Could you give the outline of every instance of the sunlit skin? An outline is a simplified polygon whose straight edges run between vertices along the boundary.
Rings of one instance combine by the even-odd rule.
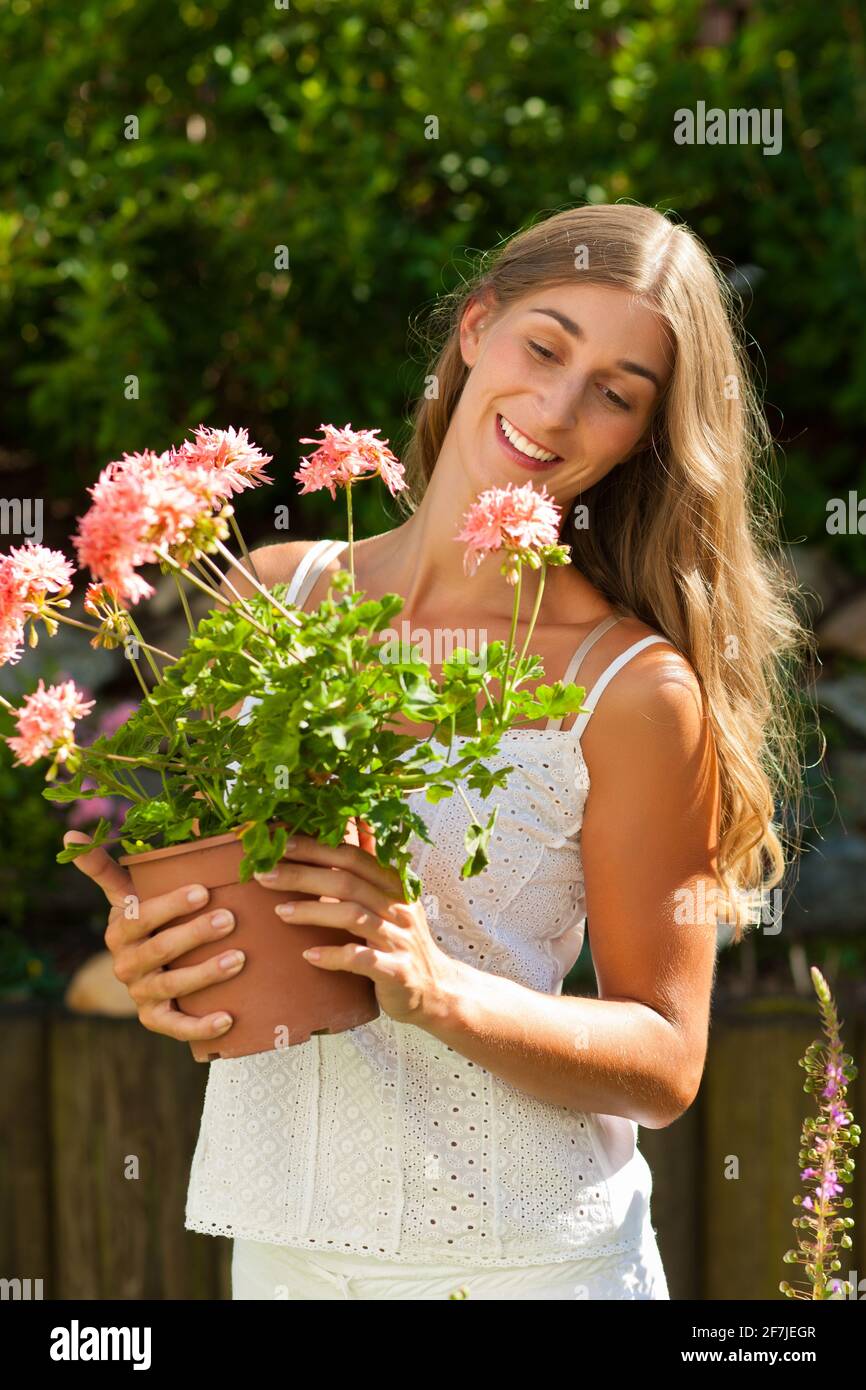
[[[716,939],[713,904],[718,826],[718,774],[699,684],[690,664],[667,644],[654,644],[634,657],[608,685],[580,741],[591,782],[581,834],[588,917],[599,998],[548,995],[456,961],[436,944],[422,904],[404,904],[398,875],[378,865],[366,830],[359,846],[331,848],[301,835],[275,872],[275,908],[286,920],[349,929],[358,942],[321,949],[314,968],[354,970],[373,979],[381,1010],[396,1021],[414,1024],[529,1095],[579,1111],[624,1116],[652,1129],[667,1125],[686,1110],[696,1095],[705,1061]],[[468,629],[490,641],[508,636],[513,594],[491,559],[470,579],[463,573],[463,546],[452,540],[480,490],[509,483],[544,485],[565,511],[583,491],[644,445],[672,368],[672,342],[654,311],[620,289],[565,284],[534,293],[500,314],[479,301],[465,310],[460,341],[469,376],[422,503],[406,523],[355,545],[356,585],[372,596],[400,592],[412,630]],[[215,1037],[213,1018],[191,1019],[172,1001],[220,976],[217,960],[181,971],[161,968],[211,933],[207,914],[148,939],[150,932],[190,909],[181,890],[143,904],[138,922],[124,920],[123,903],[132,881],[103,849],[74,861],[102,886],[113,905],[106,940],[146,1027],[182,1039]],[[574,566],[550,570],[532,644],[549,680],[561,678],[578,643],[612,608]],[[588,691],[610,660],[653,629],[628,618],[605,633],[583,661],[578,680]],[[563,460],[544,472],[528,471],[504,452],[495,431],[497,413]],[[260,578],[268,585],[289,580],[310,541],[263,547],[253,554]],[[529,572],[523,585],[518,642],[524,637],[539,579]],[[689,923],[677,921],[678,892],[687,891],[698,906]],[[285,913],[281,895],[289,891],[314,895]],[[305,603],[312,609],[328,589],[324,574]],[[696,895],[703,880],[707,908]]]

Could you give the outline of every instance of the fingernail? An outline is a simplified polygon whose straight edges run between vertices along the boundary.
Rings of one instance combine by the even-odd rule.
[[[286,841],[285,849],[292,849],[297,846],[297,842],[292,839]]]
[[[272,870],[267,872],[257,872],[253,875],[259,882],[266,883],[276,880],[277,876],[277,870]]]
[[[302,952],[303,957],[310,960],[317,960],[320,955],[320,950],[317,948],[310,948]]]
[[[228,911],[223,909],[214,913],[211,919],[212,926],[218,929],[223,929],[233,925],[233,915]]]
[[[231,1025],[232,1021],[231,1017],[227,1015],[221,1015],[214,1019],[213,1027],[218,1031],[223,1031]]]
[[[275,910],[278,914],[285,916],[290,915],[295,911],[294,905],[290,903],[285,903],[277,906]]]
[[[202,886],[196,886],[189,891],[187,896],[188,900],[191,904],[196,905],[204,903],[207,899],[208,894],[207,889]]]
[[[243,963],[245,958],[242,952],[235,951],[228,953],[219,959],[220,968],[227,969],[232,968]]]

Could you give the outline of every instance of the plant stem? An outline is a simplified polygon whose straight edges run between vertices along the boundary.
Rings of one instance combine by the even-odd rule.
[[[98,634],[100,633],[100,629],[89,624],[83,623],[68,616],[61,615],[52,609],[50,616],[55,620],[80,629]],[[145,650],[163,656],[172,663],[178,659],[170,653],[144,642],[139,633],[140,646]],[[129,616],[127,610],[118,610],[124,613]]]
[[[223,582],[246,613],[251,614],[252,612],[245,598],[239,592],[229,579],[227,574],[220,571],[218,567],[208,555],[202,553],[200,557],[200,563],[197,565],[201,573],[201,563],[206,564],[216,577]]]
[[[242,554],[249,567],[250,572],[258,579],[259,578],[249,551],[245,542],[238,524],[233,509],[229,519]]]
[[[353,530],[352,489],[351,480],[346,487],[347,519],[347,524],[349,548],[349,563],[352,593],[355,593],[354,545]]]
[[[524,659],[537,619],[541,604],[546,578],[547,563],[543,558],[537,592],[527,634],[517,663],[518,669]]]
[[[176,572],[173,572],[173,577],[178,593],[187,621],[190,633],[195,634],[195,626],[187,598],[180,579]]]
[[[130,658],[132,665],[145,697],[149,697],[150,691],[145,682],[140,670],[138,662],[135,658]]]
[[[215,538],[214,543],[218,551],[231,565],[239,570],[250,582],[259,594],[264,597],[276,608],[279,613],[289,621],[299,627],[301,626],[298,618],[282,605],[275,597],[272,592],[263,586],[256,577],[239,562],[222,542]]]
[[[156,665],[137,625],[128,610],[126,613],[126,619],[134,635],[140,646],[144,649],[146,658],[153,672],[158,684],[163,684],[162,674]]]
[[[517,581],[515,586],[512,619],[506,652],[499,711],[500,719],[504,721],[506,710],[506,702],[509,691],[508,682],[511,653],[513,649],[519,611],[522,581],[522,564],[518,559],[518,568]]]
[[[460,782],[457,782],[457,789],[463,800],[469,812],[472,821],[475,822],[476,818],[475,813],[466,795]]]
[[[155,547],[156,554],[167,564],[221,606],[227,608],[231,606],[224,596],[208,584],[197,578],[189,569],[182,566],[162,547]],[[267,630],[259,624],[245,604],[247,621],[264,637],[269,638]]]

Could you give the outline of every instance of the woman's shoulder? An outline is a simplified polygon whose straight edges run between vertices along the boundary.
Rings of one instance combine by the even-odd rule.
[[[596,722],[596,732],[606,731],[612,737],[619,738],[626,728],[634,733],[638,725],[646,732],[664,726],[677,729],[679,736],[688,739],[696,737],[707,715],[702,684],[693,664],[677,645],[657,627],[650,626],[627,611],[621,620],[608,631],[608,661],[612,666],[633,647],[649,637],[660,639],[646,644],[630,655],[615,672],[599,705],[601,720]]]
[[[261,584],[269,588],[277,584],[290,583],[304,557],[312,550],[325,545],[323,540],[298,539],[262,545],[251,549],[250,555],[256,576]],[[255,587],[235,570],[231,576],[233,585],[245,596],[255,592]],[[324,568],[329,570],[339,568],[339,557],[331,560]]]
[[[616,655],[623,654],[636,644],[650,637],[657,639],[645,645],[625,662],[620,672],[620,687],[628,686],[630,695],[639,687],[649,692],[660,688],[670,681],[679,682],[694,690],[700,689],[700,682],[693,664],[673,640],[666,635],[660,627],[647,624],[628,611],[613,610],[624,615],[612,630],[616,635]]]

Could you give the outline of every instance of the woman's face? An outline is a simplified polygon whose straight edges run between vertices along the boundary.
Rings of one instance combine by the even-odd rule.
[[[672,368],[672,339],[659,316],[624,290],[598,285],[563,285],[534,292],[498,314],[477,300],[465,312],[461,327],[461,351],[470,370],[452,423],[459,458],[478,490],[509,483],[542,485],[563,506],[595,483],[649,439],[653,414]],[[526,456],[527,443],[537,445],[545,456],[541,459]]]

